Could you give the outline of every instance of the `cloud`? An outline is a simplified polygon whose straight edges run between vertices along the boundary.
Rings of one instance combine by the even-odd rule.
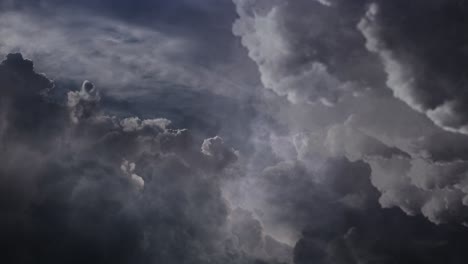
[[[440,1],[391,2],[349,1],[261,1],[239,0],[210,7],[211,2],[187,1],[113,1],[115,8],[109,8],[110,1],[56,1],[13,1],[1,10],[0,23],[0,53],[21,50],[37,61],[36,66],[18,54],[10,54],[0,67],[0,148],[5,151],[0,154],[0,211],[4,217],[0,220],[1,244],[10,251],[4,258],[22,262],[40,261],[51,263],[290,263],[466,263],[465,251],[459,245],[466,244],[467,206],[467,143],[463,128],[463,92],[453,84],[463,76],[455,65],[442,69],[452,62],[464,69],[456,37],[443,38],[447,28],[459,28],[454,4]],[[232,29],[242,43],[236,42],[230,27],[235,10],[239,16]],[[425,26],[434,17],[437,24],[432,36]],[[57,78],[55,82],[36,72],[38,68]],[[241,43],[253,62],[247,62]],[[223,9],[234,4],[237,10]]]
[[[375,261],[381,263],[437,263],[442,259],[447,258],[454,263],[462,262],[465,257],[464,251],[454,246],[467,230],[461,225],[466,219],[466,208],[463,204],[465,195],[462,188],[466,172],[463,162],[438,162],[418,158],[395,148],[387,146],[379,140],[371,137],[356,129],[357,121],[348,121],[343,127],[330,126],[330,133],[338,129],[347,131],[334,134],[345,143],[334,142],[344,148],[343,152],[328,152],[330,134],[321,138],[302,141],[309,145],[298,148],[303,151],[308,150],[307,155],[297,153],[297,161],[281,162],[265,169],[261,175],[254,176],[246,183],[245,204],[253,207],[264,228],[265,232],[282,241],[294,244],[294,263],[358,263]],[[308,166],[321,160],[320,166]],[[427,252],[433,252],[432,257],[428,257]],[[321,159],[316,159],[316,155],[323,155]],[[322,151],[313,152],[321,147]]]
[[[388,77],[387,84],[396,97],[404,101],[414,109],[425,114],[439,126],[447,130],[466,134],[467,124],[465,107],[466,99],[462,88],[466,85],[464,69],[466,58],[466,38],[456,32],[464,27],[467,9],[465,5],[458,1],[446,2],[438,0],[426,2],[419,1],[404,4],[401,0],[390,3],[379,1],[370,5],[366,15],[359,24],[359,28],[367,40],[367,48],[380,56]],[[395,19],[396,12],[402,14],[400,18]]]
[[[238,156],[238,152],[231,148],[229,148],[225,145],[224,141],[221,137],[217,136],[213,138],[205,139],[201,147],[201,152],[205,155],[211,160],[218,164],[222,164],[220,165],[224,168],[224,164],[228,164],[232,162],[237,160]]]
[[[134,172],[136,167],[135,163],[130,163],[129,161],[125,160],[122,162],[121,169],[121,170],[129,176],[135,186],[138,190],[142,190],[144,187],[144,183],[145,183],[142,177],[138,176],[139,175],[132,173]]]
[[[3,86],[1,107],[7,111],[1,120],[2,133],[0,140],[2,147],[0,175],[1,189],[0,210],[3,216],[0,225],[2,236],[0,243],[9,252],[2,256],[4,262],[44,261],[48,263],[78,262],[99,263],[140,263],[155,262],[174,263],[178,262],[203,263],[212,261],[227,263],[253,263],[258,257],[242,250],[243,243],[252,243],[250,238],[244,238],[239,246],[229,248],[229,242],[234,235],[229,228],[230,208],[222,196],[220,184],[223,168],[232,165],[233,159],[214,159],[204,163],[207,157],[200,149],[201,143],[194,142],[188,130],[170,128],[170,121],[163,119],[153,119],[141,120],[137,117],[124,119],[106,114],[104,109],[98,109],[99,95],[97,88],[85,81],[80,90],[68,94],[68,102],[57,103],[50,94],[54,84],[44,76],[34,72],[32,61],[24,60],[20,54],[10,54],[0,66],[0,80]],[[217,143],[204,149],[217,156],[230,148],[217,144],[224,141],[218,137],[206,141]],[[97,107],[87,107],[91,103]]]
[[[354,153],[367,153],[367,158],[354,156],[357,161],[351,162],[343,157],[326,158],[321,167],[308,167],[313,155],[297,156],[302,160],[290,162],[281,162],[265,169],[262,174],[254,176],[246,182],[244,197],[246,206],[251,206],[264,228],[264,232],[278,239],[294,246],[294,263],[358,263],[376,261],[380,263],[406,263],[412,261],[418,263],[437,263],[442,259],[447,258],[455,264],[465,258],[465,252],[455,246],[467,231],[461,224],[465,210],[462,204],[464,195],[455,187],[444,188],[439,182],[433,185],[416,181],[423,179],[427,181],[438,179],[446,184],[455,175],[457,169],[463,170],[462,165],[434,164],[424,160],[413,160],[409,155],[384,146],[375,139],[371,139],[365,144],[357,144]],[[382,148],[383,152],[374,152],[375,147]],[[433,252],[433,257],[428,257],[427,252]],[[358,134],[357,138],[367,138]],[[347,142],[356,140],[352,137]],[[452,181],[459,183],[459,178]],[[325,140],[317,141],[326,144]],[[397,209],[389,207],[398,207],[404,210]],[[308,146],[313,150],[316,146]]]
[[[442,226],[435,226],[417,217],[409,218],[394,211],[369,212],[367,219],[361,219],[360,224],[337,236],[323,239],[318,237],[313,233],[305,233],[295,248],[295,263],[309,263],[313,261],[320,263],[369,263],[373,262],[384,263],[438,263],[443,260],[452,263],[462,263],[465,258],[465,254],[462,249],[454,246],[457,242],[465,239],[463,234],[467,231],[462,227],[457,228]],[[381,224],[385,222],[385,229]]]
[[[100,100],[100,96],[99,93],[92,83],[88,81],[84,81],[80,90],[81,91],[71,92],[68,93],[68,99],[67,104],[71,111],[70,115],[73,122],[78,123],[79,119],[88,117],[93,113],[97,105]]]
[[[298,158],[307,163],[311,160],[322,163],[331,158],[345,158],[350,161],[357,162],[363,162],[369,166],[369,176],[372,184],[379,192],[379,201],[382,207],[387,208],[398,207],[411,216],[422,214],[435,224],[450,223],[464,223],[466,219],[466,210],[464,206],[466,186],[466,162],[460,155],[456,160],[453,155],[459,154],[449,150],[454,149],[448,144],[453,140],[461,140],[457,137],[453,138],[449,135],[434,134],[433,136],[444,140],[448,143],[444,146],[427,142],[425,138],[407,138],[412,144],[392,140],[380,134],[352,115],[344,124],[339,124],[328,127],[323,134],[301,134],[295,145],[298,152]],[[322,164],[314,168],[321,168]],[[458,146],[463,149],[463,145]],[[394,146],[390,145],[393,141]],[[400,149],[402,146],[405,150]]]
[[[321,102],[327,105],[332,105],[338,102],[345,95],[354,95],[365,92],[369,85],[376,82],[372,79],[381,75],[378,68],[369,68],[375,60],[363,47],[364,40],[355,27],[356,18],[352,14],[358,12],[360,7],[358,3],[354,4],[341,3],[331,9],[330,4],[324,4],[319,1],[272,1],[268,3],[245,0],[234,1],[240,18],[236,22],[233,27],[234,34],[241,37],[243,45],[247,48],[250,57],[258,65],[263,85],[280,95],[287,96],[289,100],[295,103],[303,102],[310,103]],[[335,17],[340,17],[341,21],[337,21]]]
[[[133,95],[144,95],[166,87],[185,87],[199,91],[206,90],[218,94],[243,96],[252,92],[232,80],[238,71],[232,67],[243,65],[242,56],[237,56],[235,49],[228,49],[223,56],[236,56],[238,60],[230,64],[224,61],[216,61],[197,58],[203,54],[210,54],[205,46],[201,46],[200,41],[193,37],[182,35],[172,34],[161,29],[134,24],[108,17],[64,9],[53,8],[61,15],[49,15],[43,20],[43,8],[35,11],[3,11],[0,21],[1,28],[0,35],[4,39],[0,44],[0,53],[5,54],[15,51],[20,52],[40,62],[40,69],[52,73],[57,80],[66,82],[87,79],[91,80],[105,92],[123,98]],[[242,93],[236,92],[244,89]]]
[[[447,27],[457,29],[462,24],[464,8],[457,9],[458,3],[445,3],[438,1],[408,3],[401,1],[372,3],[368,1],[349,2],[332,0],[327,6],[315,1],[261,2],[235,1],[239,17],[232,30],[242,39],[252,59],[258,66],[264,86],[287,98],[294,103],[323,101],[328,106],[332,101],[336,107],[326,109],[319,105],[294,106],[272,101],[278,110],[268,109],[273,117],[286,128],[286,132],[271,132],[274,136],[265,144],[270,144],[274,155],[269,161],[274,164],[276,159],[294,162],[298,159],[306,164],[307,170],[318,172],[324,168],[329,159],[343,158],[355,162],[363,162],[369,166],[371,183],[380,193],[379,203],[385,208],[398,207],[410,215],[422,214],[434,223],[465,222],[466,213],[463,204],[465,193],[465,136],[451,133],[442,130],[464,132],[452,125],[463,120],[463,91],[456,84],[462,83],[463,38],[448,37]],[[408,105],[400,103],[384,90],[385,85],[389,87],[395,97]],[[351,84],[352,89],[348,91],[337,89],[344,83]],[[307,69],[317,69],[318,65],[324,70],[319,73]],[[318,90],[316,82],[328,83]],[[435,31],[430,30],[427,24],[434,25]],[[358,91],[360,96],[352,97]]]

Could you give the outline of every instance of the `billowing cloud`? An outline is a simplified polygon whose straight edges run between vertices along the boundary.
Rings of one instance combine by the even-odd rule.
[[[466,9],[461,1],[378,1],[314,0],[260,1],[244,0],[112,1],[0,0],[0,54],[20,51],[36,61],[35,65],[18,53],[10,54],[0,65],[0,184],[0,246],[8,250],[4,262],[85,263],[270,263],[274,264],[409,263],[464,263],[468,221],[468,144],[465,125],[463,81],[465,38],[459,34]],[[54,77],[54,82],[37,70]]]
[[[302,102],[313,103],[319,101],[327,105],[335,104],[343,96],[347,94],[355,95],[364,92],[381,73],[378,68],[369,67],[376,60],[363,47],[364,40],[355,27],[357,17],[352,15],[360,10],[359,3],[340,3],[336,8],[330,8],[330,3],[322,1],[260,1],[239,0],[235,1],[240,18],[236,22],[233,27],[234,34],[241,37],[243,45],[248,49],[249,55],[257,64],[260,72],[263,85],[281,95],[286,95],[293,103]]]
[[[175,263],[185,262],[190,263],[220,262],[227,263],[251,263],[259,257],[270,258],[268,254],[256,255],[243,249],[250,243],[257,243],[257,238],[240,237],[233,248],[231,241],[236,233],[229,227],[231,210],[222,196],[219,182],[222,178],[222,169],[235,162],[221,138],[217,137],[197,144],[187,130],[171,128],[169,120],[159,119],[120,118],[106,115],[103,109],[97,109],[100,97],[96,87],[85,81],[80,90],[68,93],[68,102],[56,103],[50,92],[54,84],[45,77],[34,72],[32,61],[24,60],[20,54],[10,54],[0,66],[0,76],[2,91],[1,107],[5,110],[1,120],[2,165],[0,169],[1,194],[0,211],[3,216],[0,225],[2,236],[0,243],[9,252],[1,258],[7,262],[17,261],[24,262],[40,260],[48,263],[79,262],[102,263],[150,263],[154,262]],[[253,219],[253,228],[259,228]]]
[[[467,6],[459,1],[434,1],[417,1],[410,3],[402,1],[394,1],[390,3],[379,1],[369,6],[367,13],[359,24],[359,28],[367,40],[367,48],[380,56],[388,77],[387,82],[388,87],[392,89],[395,96],[402,100],[416,110],[424,113],[438,125],[448,130],[467,134],[466,107],[466,97],[464,90],[466,83],[465,65],[467,60],[466,37],[458,33],[466,23]]]
[[[464,193],[466,172],[465,137],[442,131],[442,129],[463,133],[463,83],[463,37],[457,38],[453,34],[463,23],[464,6],[457,2],[446,3],[441,1],[407,3],[402,1],[383,2],[358,1],[351,3],[340,1],[317,1],[255,2],[247,1],[235,1],[240,18],[234,23],[234,33],[240,36],[252,59],[258,66],[264,86],[273,90],[280,95],[286,95],[293,103],[322,101],[328,106],[331,102],[336,106],[325,111],[319,106],[309,106],[310,110],[283,110],[286,114],[280,112],[281,120],[291,131],[271,142],[273,151],[282,158],[305,160],[308,168],[322,169],[327,159],[344,157],[350,161],[367,163],[371,171],[370,180],[380,193],[380,202],[383,207],[399,207],[409,215],[423,214],[434,223],[465,222]],[[410,108],[398,103],[384,89],[387,85],[395,97],[408,104]],[[362,96],[353,97],[357,91]],[[426,25],[434,25],[434,31]],[[349,91],[342,87],[353,87]]]

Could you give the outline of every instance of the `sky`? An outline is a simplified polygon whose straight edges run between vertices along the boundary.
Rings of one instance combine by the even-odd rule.
[[[468,40],[464,30],[468,22],[468,1],[459,0],[231,0],[0,0],[0,219],[0,263],[222,264],[461,264],[467,262],[468,224]]]

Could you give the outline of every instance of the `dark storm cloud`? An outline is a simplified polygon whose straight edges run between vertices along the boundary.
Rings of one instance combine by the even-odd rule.
[[[300,162],[282,162],[266,169],[255,181],[251,191],[256,190],[254,202],[265,203],[257,207],[265,226],[278,230],[284,230],[285,236],[289,232],[293,237],[307,228],[315,230],[319,233],[335,232],[336,226],[346,222],[344,215],[346,208],[355,209],[368,207],[370,202],[375,200],[376,190],[369,184],[369,168],[362,163],[351,163],[344,160],[329,160],[324,169],[319,172],[310,171]],[[323,181],[318,180],[321,176],[325,176]],[[320,217],[316,217],[319,211]]]
[[[282,131],[268,131],[260,126],[256,132],[256,151],[253,160],[269,169],[256,171],[246,185],[257,183],[256,194],[243,193],[246,197],[242,202],[257,209],[266,231],[283,241],[296,241],[298,232],[303,231],[303,237],[295,246],[295,263],[437,263],[444,259],[451,263],[462,263],[465,258],[463,251],[454,245],[465,238],[467,214],[467,196],[466,137],[464,130],[464,72],[466,38],[459,31],[465,24],[466,4],[462,1],[317,1],[260,1],[234,0],[239,16],[232,31],[240,37],[251,58],[258,66],[264,87],[288,98],[294,105],[271,99],[272,106],[266,108],[275,121],[287,128]],[[333,172],[325,170],[328,166],[340,168],[334,161],[341,160],[362,165],[362,170],[346,166]],[[337,192],[341,182],[350,188],[344,193]],[[348,175],[357,181],[346,182]],[[434,252],[433,258],[427,258],[428,252]],[[319,101],[331,107],[322,106],[315,101]],[[404,214],[392,207],[400,208]]]
[[[365,41],[355,26],[359,22],[360,16],[364,9],[361,1],[338,1],[334,3],[333,8],[318,1],[263,1],[235,0],[240,18],[235,23],[233,29],[234,34],[241,37],[243,45],[248,49],[249,55],[258,65],[264,86],[281,95],[286,95],[292,102],[307,102],[312,103],[320,100],[326,104],[334,104],[346,94],[361,93],[378,82],[383,73],[380,68],[374,66],[378,61],[373,55],[366,51],[364,45]]]
[[[2,216],[0,222],[2,261],[20,263],[147,263],[254,263],[257,256],[241,250],[244,243],[256,243],[254,238],[238,238],[234,246],[229,242],[234,235],[231,231],[229,216],[231,210],[221,194],[220,183],[224,168],[234,162],[237,154],[218,137],[207,139],[205,143],[195,142],[188,130],[171,128],[169,119],[120,118],[106,115],[99,105],[100,97],[96,87],[86,80],[80,90],[68,93],[67,102],[57,103],[51,94],[54,84],[45,77],[34,72],[32,61],[24,60],[20,54],[10,54],[0,66],[1,102],[2,113],[0,138],[2,147],[0,175],[1,187],[0,209]],[[266,253],[259,257],[271,258]],[[264,239],[260,227],[259,236]]]
[[[468,7],[464,1],[379,1],[370,6],[366,16],[358,26],[366,37],[368,49],[381,57],[388,76],[387,84],[393,91],[396,97],[406,102],[413,108],[428,115],[436,124],[448,130],[462,133],[466,133],[467,118],[466,113],[466,71],[468,56],[466,45],[468,39],[462,32],[467,22]]]
[[[465,228],[460,226],[435,226],[420,217],[409,218],[400,212],[393,210],[386,211],[378,210],[366,210],[366,217],[360,218],[352,215],[348,216],[355,225],[342,234],[328,234],[306,231],[296,245],[294,253],[294,259],[296,264],[317,263],[347,264],[352,263],[397,263],[401,264],[412,263],[441,263],[441,262],[458,264],[466,262],[466,252],[461,244],[466,243],[467,232]]]
[[[261,203],[258,214],[266,230],[273,230],[274,237],[287,237],[288,233],[298,233],[294,248],[294,263],[417,263],[438,263],[445,260],[449,263],[463,263],[467,257],[464,248],[457,246],[466,242],[468,232],[465,227],[458,224],[434,225],[421,216],[409,217],[399,210],[393,209],[382,210],[377,201],[380,192],[372,185],[371,168],[364,162],[350,162],[345,159],[330,159],[321,171],[310,171],[302,163],[281,163],[266,169],[263,174],[254,180],[248,191],[255,192],[253,202]]]
[[[363,161],[371,167],[371,182],[381,193],[379,200],[383,207],[399,207],[410,215],[422,214],[435,223],[466,222],[466,174],[465,136],[445,132],[440,128],[462,132],[462,122],[454,127],[455,121],[463,121],[463,48],[466,42],[463,36],[457,37],[456,31],[464,24],[465,5],[459,1],[404,2],[400,1],[326,1],[261,1],[235,0],[239,18],[233,26],[234,33],[240,37],[260,71],[263,85],[299,105],[278,113],[286,127],[295,129],[272,143],[278,145],[272,149],[285,159],[304,159],[317,168],[329,157],[344,157],[352,161]],[[301,105],[302,101],[312,103],[318,100],[333,107],[325,110],[319,105]],[[396,97],[409,105],[412,109],[398,102],[382,88],[386,86],[391,89]],[[429,99],[441,102],[429,107]]]
[[[0,52],[22,51],[36,59],[40,69],[59,79],[55,82],[36,72],[31,62],[11,53],[0,66],[0,146],[3,151],[0,155],[0,244],[7,262],[24,263],[293,263],[297,264],[386,263],[465,263],[468,219],[468,142],[464,133],[464,37],[459,33],[464,22],[464,1],[368,1],[326,0],[142,1],[90,1],[0,1]]]
[[[287,95],[293,102],[321,100],[332,104],[348,92],[363,92],[367,88],[378,89],[384,85],[384,70],[388,76],[386,84],[393,92],[396,97],[407,103],[414,109],[424,113],[438,125],[449,130],[464,133],[466,96],[464,91],[466,84],[465,66],[467,59],[466,38],[461,32],[466,23],[467,5],[462,1],[444,1],[440,0],[428,1],[362,1],[279,1],[259,2],[244,0],[235,1],[240,18],[234,26],[234,33],[242,38],[243,43],[249,51],[249,55],[258,64],[264,86],[282,95]],[[383,63],[383,68],[374,55],[378,55]],[[365,50],[365,45],[373,54]]]

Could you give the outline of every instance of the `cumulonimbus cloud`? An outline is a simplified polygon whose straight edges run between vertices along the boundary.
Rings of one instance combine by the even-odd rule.
[[[367,40],[367,48],[381,57],[387,76],[387,86],[392,89],[396,97],[404,101],[414,109],[425,114],[438,125],[450,131],[467,134],[466,103],[467,99],[464,91],[466,84],[466,74],[463,70],[466,66],[467,57],[466,46],[466,36],[457,33],[464,28],[466,21],[467,8],[463,3],[456,1],[417,1],[410,3],[404,3],[400,1],[394,1],[390,3],[379,1],[370,5],[366,14],[359,24],[359,28]],[[400,18],[395,19],[396,12],[403,13]]]
[[[233,27],[234,34],[241,37],[243,45],[247,48],[250,57],[258,65],[263,85],[277,93],[286,96],[293,102],[304,102],[308,103],[321,102],[327,105],[332,105],[339,101],[343,96],[359,94],[366,91],[380,73],[378,69],[368,67],[375,59],[366,52],[363,46],[364,41],[355,27],[356,18],[349,14],[359,12],[359,4],[343,4],[338,8],[330,8],[330,3],[318,1],[262,1],[236,0],[235,2],[239,16]],[[336,17],[340,17],[340,21],[336,21]]]
[[[465,7],[458,2],[431,1],[427,2],[417,1],[409,3],[402,1],[358,1],[351,3],[344,1],[330,1],[324,4],[316,1],[257,2],[240,0],[235,2],[240,17],[233,28],[235,34],[240,36],[251,57],[258,65],[264,86],[289,97],[293,103],[321,101],[339,103],[324,116],[314,117],[326,119],[334,113],[343,113],[343,118],[327,126],[311,125],[316,131],[295,144],[301,159],[308,156],[345,157],[352,161],[364,161],[370,166],[372,183],[381,193],[380,202],[385,207],[399,207],[411,215],[422,214],[435,223],[457,222],[462,223],[466,221],[465,197],[466,159],[464,153],[464,136],[443,132],[437,126],[443,129],[464,134],[464,86],[465,38],[454,33],[464,25]],[[380,88],[389,87],[393,95],[407,104],[412,109],[425,115],[409,114],[411,110],[392,102],[393,97]],[[348,95],[358,92],[371,91],[360,99],[352,99]],[[377,108],[373,111],[356,104],[352,100]],[[385,111],[406,115],[391,117]],[[346,83],[351,84],[352,90],[342,89]],[[441,138],[440,144],[428,140]],[[312,125],[323,120],[309,120]],[[430,119],[436,126],[429,124],[424,119]],[[415,121],[407,123],[405,119]]]
[[[250,263],[258,258],[273,259],[274,253],[246,252],[244,244],[255,243],[262,250],[264,235],[260,229],[258,238],[238,237],[233,245],[230,241],[235,237],[235,226],[245,220],[238,219],[233,223],[229,218],[231,209],[222,196],[220,184],[224,168],[233,164],[237,154],[219,137],[208,139],[200,147],[193,139],[189,130],[171,128],[168,119],[121,118],[105,114],[105,109],[100,108],[100,97],[96,87],[86,80],[80,90],[68,92],[67,102],[57,102],[50,93],[54,87],[53,82],[34,71],[32,62],[24,59],[20,54],[10,54],[0,65],[1,100],[0,143],[2,147],[0,175],[1,188],[0,211],[3,216],[0,225],[2,236],[0,243],[10,251],[2,257],[5,262],[43,259],[49,263],[71,262],[114,263],[182,262],[203,263],[210,261],[229,263]]]
[[[7,36],[0,41],[0,53],[20,49],[38,60],[41,69],[60,79],[90,80],[70,91],[35,71],[32,63],[18,54],[10,54],[0,66],[0,155],[0,232],[0,245],[9,251],[5,259],[28,263],[38,259],[48,263],[296,263],[466,263],[466,250],[459,246],[467,243],[467,200],[468,142],[463,131],[463,92],[458,88],[437,89],[462,79],[459,69],[439,70],[453,60],[463,65],[463,49],[457,49],[464,41],[436,27],[432,37],[423,25],[432,19],[451,28],[464,21],[454,9],[459,1],[377,1],[375,6],[368,0],[288,1],[264,1],[234,0],[239,17],[233,29],[259,70],[262,84],[274,93],[253,87],[238,87],[237,82],[219,83],[213,71],[197,67],[199,60],[212,51],[201,49],[189,37],[122,20],[81,13],[45,18],[43,13],[29,13],[32,9],[2,13],[0,35]],[[229,96],[256,94],[233,109],[222,100],[205,107],[212,97],[199,98],[170,91],[142,106],[144,115],[128,114],[127,110],[140,102],[128,101],[115,115],[109,113],[105,103],[109,95],[122,97],[140,91],[134,87],[161,84],[161,80],[170,80],[172,85],[187,85],[196,90],[206,84],[208,96],[220,92]],[[176,105],[169,116],[180,116],[183,122],[161,115],[150,106],[163,103]],[[197,123],[199,136],[179,123]],[[238,71],[249,76],[257,74],[249,66]],[[247,114],[238,115],[233,113],[244,106]],[[454,48],[443,56],[444,47]],[[224,55],[216,61],[233,59]],[[453,20],[443,15],[454,12]],[[191,111],[204,106],[208,111]],[[438,38],[446,33],[454,38]],[[141,0],[140,5],[154,6]],[[238,139],[233,146],[233,133]]]

